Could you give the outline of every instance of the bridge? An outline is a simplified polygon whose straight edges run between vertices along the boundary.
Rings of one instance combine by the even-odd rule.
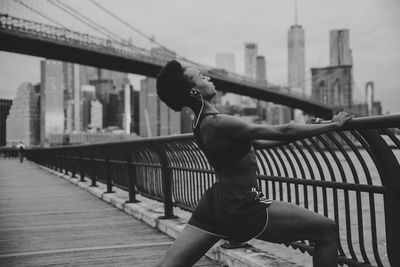
[[[181,57],[171,57],[155,54],[126,42],[122,42],[111,39],[106,39],[70,30],[65,28],[57,27],[20,18],[13,17],[6,14],[0,14],[0,50],[54,59],[118,71],[143,75],[150,77],[155,77],[168,60],[175,59],[196,66],[212,78],[217,90],[241,95],[300,109],[323,118],[330,118],[333,112],[333,108],[310,98],[280,91],[280,87],[233,73],[200,64]]]
[[[268,198],[292,202],[335,220],[339,228],[340,237],[338,258],[340,263],[350,266],[400,266],[400,256],[397,249],[400,236],[400,215],[398,205],[400,201],[400,115],[385,115],[376,117],[354,118],[344,129],[262,149],[256,148],[259,187]],[[182,216],[176,212],[176,208],[189,212],[193,211],[203,192],[215,182],[216,174],[194,142],[193,136],[188,134],[168,137],[147,138],[126,142],[105,143],[101,144],[29,149],[26,156],[31,161],[41,166],[68,177],[76,183],[87,182],[91,188],[102,184],[101,197],[105,194],[113,195],[119,190],[124,190],[127,203],[134,207],[145,199],[151,199],[163,204],[161,220],[183,224]],[[284,245],[295,248],[312,255],[313,251],[313,242],[300,241]],[[213,250],[209,256],[221,260],[226,253],[219,247]],[[251,259],[251,255],[263,255],[260,251],[252,253],[244,249],[236,253],[250,254],[247,264],[253,264],[258,259]],[[138,212],[127,210],[123,203],[113,200],[113,204],[134,215]],[[5,155],[15,155],[15,150],[2,150]],[[235,266],[232,262],[224,258],[224,264]],[[169,227],[163,226],[164,232]],[[145,216],[139,216],[143,221]]]

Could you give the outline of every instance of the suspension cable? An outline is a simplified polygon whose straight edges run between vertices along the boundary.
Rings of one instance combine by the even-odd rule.
[[[155,41],[154,37],[150,37],[146,35],[146,34],[130,25],[129,23],[123,20],[113,13],[100,4],[94,0],[88,0],[91,2],[99,8],[117,20],[129,28],[147,39],[151,42],[156,44],[161,47],[168,50],[165,46],[156,41]]]
[[[62,24],[51,18],[39,11],[33,8],[20,0],[13,0],[17,3],[21,5],[31,11],[48,20],[63,28],[68,28]]]
[[[123,40],[125,39],[121,37],[105,28],[97,23],[90,19],[86,16],[79,12],[75,9],[59,0],[52,0],[54,1],[68,9],[72,12],[76,14],[87,21],[110,35],[115,37],[115,39]]]
[[[93,25],[85,21],[77,15],[70,11],[68,9],[58,2],[56,2],[52,0],[46,0],[50,3],[63,11],[89,27],[103,35],[111,39],[118,39],[118,37],[116,38],[111,38],[111,36],[105,32]]]

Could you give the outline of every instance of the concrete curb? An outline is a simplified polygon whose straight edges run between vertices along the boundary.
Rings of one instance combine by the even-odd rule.
[[[182,231],[190,214],[175,207],[173,212],[179,217],[175,219],[159,219],[163,214],[163,204],[159,202],[137,195],[138,203],[126,203],[129,198],[127,191],[113,187],[114,193],[106,193],[106,185],[97,181],[97,186],[93,187],[87,177],[85,182],[81,182],[78,178],[72,178],[71,176],[61,173],[40,165],[31,162],[38,167],[62,178],[68,181],[78,187],[89,192],[106,202],[114,206],[137,219],[142,221],[174,238]],[[245,267],[280,266],[300,266],[255,247],[243,248],[228,250],[220,247],[225,241],[221,240],[208,251],[206,255],[212,259],[222,263],[226,266]]]

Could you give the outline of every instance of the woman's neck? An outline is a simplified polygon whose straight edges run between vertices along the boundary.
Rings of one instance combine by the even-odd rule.
[[[194,105],[190,107],[194,113],[196,117],[201,113],[207,113],[218,112],[212,103],[207,100],[205,100],[203,101],[204,105],[203,106],[202,102],[199,102]]]

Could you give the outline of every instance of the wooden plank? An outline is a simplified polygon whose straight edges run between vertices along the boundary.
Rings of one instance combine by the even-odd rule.
[[[162,257],[173,239],[144,223],[139,221],[82,190],[59,178],[38,168],[30,162],[21,163],[11,160],[0,160],[0,266],[131,266],[152,266]],[[204,257],[194,266],[221,266],[216,262]]]

